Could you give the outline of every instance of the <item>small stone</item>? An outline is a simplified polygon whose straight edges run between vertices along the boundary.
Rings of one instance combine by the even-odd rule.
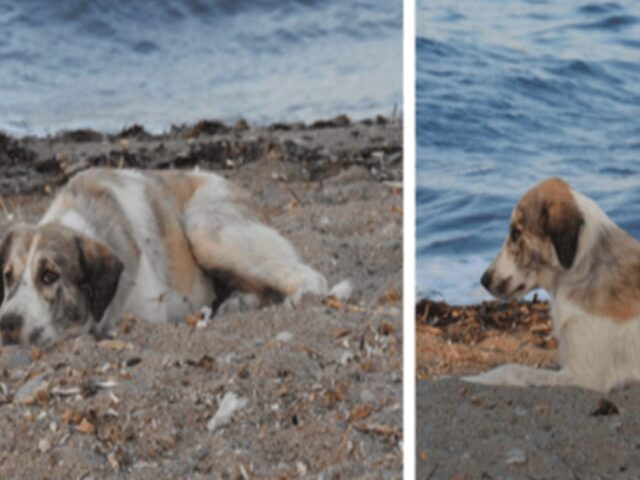
[[[117,456],[115,452],[110,452],[107,457],[108,462],[112,469],[116,471],[119,471],[120,467],[120,465],[118,461]]]
[[[376,399],[374,393],[367,389],[363,389],[360,393],[360,401],[366,404],[374,404]]]
[[[41,451],[39,452],[45,453],[49,451],[51,447],[51,446],[50,442],[46,439],[44,439],[44,438],[40,440],[38,444],[38,449]]]
[[[291,332],[287,331],[282,331],[276,336],[276,340],[279,342],[284,343],[291,341],[293,339],[293,335]]]
[[[506,455],[505,464],[513,464],[518,465],[523,464],[527,462],[527,458],[526,454],[523,450],[519,449],[510,449]]]
[[[619,418],[615,418],[617,419],[612,420],[609,426],[613,430],[620,430],[622,426],[622,422]]]
[[[249,401],[245,398],[239,397],[233,392],[227,392],[220,401],[218,410],[207,425],[207,429],[212,432],[229,424],[235,412],[240,409],[245,407]]]
[[[344,351],[340,359],[340,363],[345,366],[351,361],[353,360],[354,356],[352,352],[350,351]]]
[[[527,411],[524,407],[520,406],[517,406],[515,409],[515,415],[519,417],[522,417],[527,415]]]
[[[350,281],[348,279],[340,282],[333,287],[330,292],[330,296],[333,296],[336,300],[343,301],[350,299],[353,294],[353,287]]]
[[[27,365],[32,362],[32,357],[29,352],[23,349],[17,349],[14,353],[8,357],[6,367],[17,367]]]
[[[83,418],[81,422],[76,426],[76,430],[81,433],[86,434],[92,434],[95,432],[95,428],[93,424],[85,418]]]
[[[371,414],[373,410],[373,406],[369,404],[358,404],[353,407],[350,413],[349,419],[352,421],[357,421],[362,420],[368,418]]]
[[[49,384],[44,374],[32,378],[19,388],[15,394],[14,399],[14,403],[31,404],[38,400],[43,398],[48,395],[48,388]]]

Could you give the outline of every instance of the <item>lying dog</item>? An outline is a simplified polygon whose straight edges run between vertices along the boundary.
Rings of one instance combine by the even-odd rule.
[[[542,182],[527,192],[517,204],[512,214],[509,234],[496,258],[483,275],[481,282],[489,292],[502,299],[517,298],[536,288],[543,288],[550,294],[553,332],[558,341],[561,367],[558,371],[538,369],[526,366],[509,364],[476,376],[466,377],[467,381],[495,385],[575,385],[601,391],[605,391],[640,379],[640,243],[614,224],[593,201],[573,190],[562,180],[553,178]]]
[[[211,173],[92,169],[77,175],[62,189],[38,225],[17,224],[11,227],[4,237],[0,251],[2,274],[0,325],[3,343],[48,344],[62,337],[85,332],[106,333],[124,312],[152,321],[179,320],[190,312],[216,301],[216,286],[253,293],[265,298],[290,298],[295,302],[305,293],[326,294],[327,283],[322,275],[302,262],[291,244],[273,229],[260,221],[248,195],[221,177]]]

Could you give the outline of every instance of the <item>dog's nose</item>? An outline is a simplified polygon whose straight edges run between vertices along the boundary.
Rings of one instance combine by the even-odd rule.
[[[485,271],[481,278],[481,284],[488,290],[490,290],[492,279],[493,272],[490,270],[486,270],[488,271]]]
[[[3,342],[6,344],[13,343],[18,343],[19,338],[19,334],[24,322],[23,317],[19,315],[15,314],[6,314],[0,318],[0,330],[2,333]]]

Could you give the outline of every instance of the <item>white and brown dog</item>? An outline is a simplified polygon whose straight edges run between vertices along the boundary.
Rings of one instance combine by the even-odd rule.
[[[573,190],[562,179],[552,178],[542,182],[527,192],[518,203],[512,213],[509,234],[496,258],[483,275],[481,282],[491,293],[502,299],[517,298],[536,288],[543,288],[550,294],[553,332],[558,342],[561,368],[556,371],[511,364],[505,365],[480,375],[464,378],[472,382],[494,385],[575,385],[605,392],[628,383],[640,380],[640,243],[612,222],[592,200]]]
[[[179,320],[189,312],[216,301],[216,285],[224,285],[226,289],[237,289],[265,297],[297,300],[306,292],[322,296],[328,290],[325,278],[302,261],[290,243],[272,228],[262,222],[248,195],[221,177],[213,173],[92,169],[77,175],[63,189],[37,225],[17,224],[7,230],[0,249],[2,276],[0,327],[3,343],[49,344],[62,337],[85,332],[106,333],[123,313],[130,313],[150,321]]]

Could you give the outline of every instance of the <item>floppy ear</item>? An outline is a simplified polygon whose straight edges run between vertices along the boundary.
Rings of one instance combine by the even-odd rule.
[[[565,201],[557,201],[546,207],[543,213],[546,218],[546,231],[552,242],[561,265],[566,269],[570,269],[577,253],[580,230],[584,223],[584,219],[582,214],[576,205]]]
[[[76,236],[75,240],[80,267],[83,276],[79,286],[88,296],[92,315],[96,323],[100,321],[106,309],[114,297],[124,265],[118,257],[104,244],[84,236]]]

